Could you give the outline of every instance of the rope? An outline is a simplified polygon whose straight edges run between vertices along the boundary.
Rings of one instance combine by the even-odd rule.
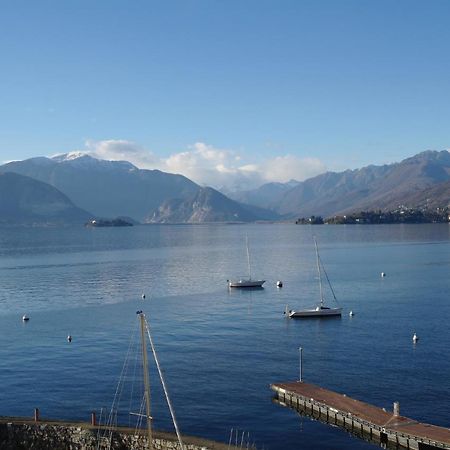
[[[133,402],[134,388],[136,376],[137,367],[138,363],[138,352],[137,350],[138,344],[137,340],[136,340],[134,352],[135,352],[134,364],[133,371],[132,381],[130,395],[129,407],[129,411],[133,410],[132,409]],[[131,428],[131,414],[129,417],[129,425]]]
[[[100,440],[100,426],[102,422],[103,412],[103,406],[100,411],[99,426],[97,430],[97,444],[96,449],[99,450]]]
[[[118,383],[117,384],[110,411],[105,425],[105,429],[102,437],[105,437],[109,434],[108,438],[109,442],[109,448],[111,448],[113,429],[117,427],[117,413],[118,405],[120,401],[122,395],[124,384],[124,379],[128,369],[129,361],[129,357],[132,347],[133,342],[137,340],[133,337],[136,333],[137,327],[135,327],[131,334],[130,338],[126,357],[124,361]]]
[[[330,281],[327,273],[319,255],[319,259],[321,267],[324,273],[331,291],[334,299],[336,303],[337,303],[339,307],[340,305],[337,299],[333,288]]]
[[[136,436],[142,425],[142,420],[144,416],[144,411],[145,397],[143,394],[142,398],[141,403],[139,410],[139,413],[138,418],[136,422],[135,432]]]
[[[179,430],[175,415],[169,396],[168,392],[162,372],[156,352],[154,345],[153,340],[151,336],[149,324],[144,315],[144,318],[151,347],[156,365],[160,378],[166,399],[175,429],[181,448],[181,450],[185,450]]]

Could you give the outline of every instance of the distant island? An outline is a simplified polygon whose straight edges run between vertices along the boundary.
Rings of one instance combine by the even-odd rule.
[[[124,219],[120,218],[115,218],[117,219],[110,219],[112,220],[104,219],[93,219],[89,221],[84,225],[87,227],[122,227],[133,226],[133,223]]]
[[[308,218],[300,218],[296,220],[295,224],[386,224],[396,224],[407,223],[411,224],[428,223],[445,223],[450,222],[450,210],[448,207],[442,208],[437,208],[434,210],[423,210],[403,207],[393,211],[362,211],[358,213],[352,213],[345,215],[338,215],[324,219],[320,216],[312,216]]]

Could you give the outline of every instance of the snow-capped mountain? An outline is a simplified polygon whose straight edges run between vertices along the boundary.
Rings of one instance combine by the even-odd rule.
[[[125,161],[109,161],[96,159],[89,155],[80,153],[58,155],[51,158],[32,158],[27,160],[10,162],[0,167],[0,172],[14,172],[50,184],[66,194],[76,205],[100,217],[107,217],[128,216],[136,220],[141,221],[164,201],[170,198],[183,198],[196,192],[199,187],[184,176],[165,173],[157,170],[142,170]]]
[[[170,200],[177,200],[180,205],[186,200],[190,200],[203,191],[201,187],[184,176],[166,173],[156,170],[143,170],[126,161],[110,161],[97,159],[85,153],[75,152],[57,155],[50,158],[42,157],[8,163],[0,167],[0,172],[14,172],[52,185],[68,196],[77,206],[91,212],[98,217],[114,218],[120,216],[127,216],[141,222],[158,220],[152,213]],[[233,221],[240,220],[244,221],[273,218],[273,214],[249,207],[243,207],[233,200],[216,202],[211,205],[208,199],[220,197],[218,192],[210,188],[211,194],[208,198],[202,196],[198,197],[205,200],[205,207],[209,210],[209,215],[188,215],[186,207],[178,214],[171,215],[171,219],[181,222],[199,220]],[[237,216],[235,211],[242,211]],[[164,216],[164,221],[170,220]]]
[[[114,161],[98,159],[86,153],[80,152],[71,152],[69,153],[58,154],[50,158],[43,158],[62,164],[69,164],[73,167],[89,170],[93,169],[96,170],[138,170],[136,166],[126,161]]]

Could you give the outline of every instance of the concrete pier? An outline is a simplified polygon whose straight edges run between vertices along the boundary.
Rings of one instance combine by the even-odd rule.
[[[443,449],[450,449],[450,429],[422,423],[400,415],[398,403],[393,413],[377,407],[318,386],[302,382],[273,383],[270,388],[275,391],[278,403],[296,410],[300,413],[332,425],[338,426],[362,438],[379,444],[384,447],[402,448],[418,450]]]

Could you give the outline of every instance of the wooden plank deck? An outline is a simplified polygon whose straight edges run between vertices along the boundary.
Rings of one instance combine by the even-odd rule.
[[[450,448],[450,429],[419,422],[413,419],[401,416],[396,416],[392,413],[383,409],[330,390],[312,384],[296,381],[298,382],[279,383],[271,385],[271,388],[279,394],[285,392],[289,395],[299,398],[303,401],[320,404],[332,411],[354,419],[361,423],[373,424],[376,428],[384,433],[396,435],[404,436],[429,445],[435,444],[437,448]]]

